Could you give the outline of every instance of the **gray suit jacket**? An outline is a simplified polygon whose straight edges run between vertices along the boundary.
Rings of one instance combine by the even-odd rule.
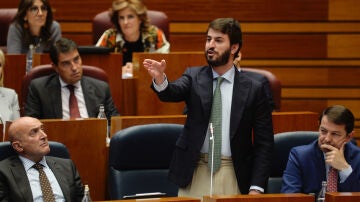
[[[270,172],[273,148],[273,133],[271,109],[262,83],[247,76],[235,70],[233,93],[230,120],[230,144],[235,172],[241,193],[248,193],[250,185],[254,185],[265,188]],[[200,151],[205,139],[210,117],[213,95],[213,78],[211,68],[207,66],[199,67],[188,68],[182,76],[175,81],[170,83],[166,89],[158,94],[159,98],[163,101],[176,102],[185,101],[187,108],[187,117],[183,131],[177,141],[173,157],[170,165],[169,176],[171,180],[181,187],[185,187],[191,182],[194,170],[200,157]]]
[[[29,91],[26,102],[25,107],[25,115],[41,119],[62,118],[61,87],[58,74],[53,74],[48,76],[42,77],[32,80],[29,87]],[[89,117],[97,117],[99,110],[99,105],[102,104],[104,105],[106,114],[109,120],[111,116],[117,116],[119,114],[113,102],[109,87],[107,83],[96,79],[85,76],[83,76],[81,80],[81,84],[83,92],[85,102]]]
[[[22,163],[18,156],[12,156],[0,162],[0,201],[17,201],[32,202],[33,198],[30,186],[26,172]],[[54,174],[60,186],[66,201],[81,201],[83,194],[83,188],[79,174],[73,162],[69,159],[65,159],[54,157],[47,156],[46,159],[48,165]]]

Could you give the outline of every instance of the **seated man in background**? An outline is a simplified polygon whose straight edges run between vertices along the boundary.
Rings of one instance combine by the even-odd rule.
[[[30,117],[22,117],[13,121],[8,130],[10,143],[14,149],[19,154],[0,161],[0,201],[77,201],[81,201],[83,194],[83,187],[80,176],[72,160],[54,157],[46,156],[50,151],[46,133],[44,132],[42,123],[37,119]]]
[[[350,142],[354,132],[354,117],[351,111],[343,106],[339,105],[335,105],[325,109],[320,117],[319,136],[317,140],[308,145],[295,147],[290,151],[288,163],[283,175],[282,193],[313,193],[318,194],[322,186],[322,181],[328,181],[328,192],[360,192],[360,148]]]
[[[53,118],[61,118],[65,119],[74,118],[80,118],[97,117],[99,110],[99,106],[103,105],[108,119],[119,114],[113,102],[109,87],[106,82],[85,76],[83,76],[82,62],[76,43],[70,39],[62,38],[53,45],[50,51],[50,55],[53,67],[57,73],[32,80],[29,87],[29,91],[25,107],[25,115],[35,117],[40,119]]]

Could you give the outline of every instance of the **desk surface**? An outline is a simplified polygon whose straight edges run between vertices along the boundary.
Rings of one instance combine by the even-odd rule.
[[[138,199],[121,200],[117,200],[101,201],[104,202],[138,202],[142,201],[147,202],[147,201],[158,202],[200,202],[200,199],[185,197],[163,197],[161,198],[156,198]]]
[[[326,193],[326,202],[359,202],[360,200],[360,192],[340,192],[336,193]]]
[[[211,196],[204,196],[203,202],[275,202],[273,201],[280,202],[314,202],[314,196],[309,195],[305,194],[261,194],[257,195],[242,195],[222,196],[218,196],[218,195],[210,197]]]

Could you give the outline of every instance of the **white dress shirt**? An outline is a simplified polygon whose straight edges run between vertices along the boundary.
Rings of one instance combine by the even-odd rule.
[[[59,77],[61,86],[61,93],[62,105],[62,109],[63,119],[69,119],[70,117],[69,101],[70,93],[69,89],[67,87],[68,84],[66,83]],[[80,81],[79,81],[72,85],[76,88],[74,88],[74,93],[77,100],[81,118],[89,118],[89,117],[86,106],[83,92]]]
[[[43,198],[39,177],[39,171],[32,167],[36,163],[24,157],[20,156],[19,157],[22,162],[26,172],[30,185],[33,197],[33,201],[36,202],[43,202]],[[46,175],[49,180],[55,199],[56,202],[61,202],[65,201],[65,199],[60,186],[54,174],[47,164],[44,156],[43,158],[39,163],[43,165],[43,169]]]

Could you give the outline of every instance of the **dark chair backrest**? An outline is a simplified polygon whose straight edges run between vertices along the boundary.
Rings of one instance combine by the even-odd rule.
[[[98,13],[93,19],[92,33],[93,35],[93,43],[96,44],[99,39],[104,32],[106,30],[112,27],[113,26],[109,15],[109,11],[105,11]],[[161,29],[164,33],[168,41],[169,41],[169,23],[167,15],[164,12],[152,10],[148,10],[147,13],[149,19],[151,24],[156,26]]]
[[[270,177],[268,183],[267,190],[266,188],[266,193],[280,193],[281,188],[282,184],[282,176],[287,164],[289,154],[291,149],[296,146],[305,145],[310,143],[317,139],[319,134],[318,131],[293,131],[291,132],[286,132],[275,134],[274,139],[274,154]]]
[[[66,146],[63,144],[59,142],[49,141],[50,151],[51,152],[47,155],[50,156],[51,156],[63,158],[70,158],[70,155],[68,150]],[[0,161],[14,155],[18,155],[12,147],[9,141],[5,141],[7,142],[0,142]]]
[[[280,81],[272,72],[265,70],[253,68],[250,68],[242,67],[241,70],[244,71],[252,72],[260,74],[264,76],[268,79],[270,86],[270,88],[272,95],[274,103],[274,111],[280,111],[281,107],[281,83]]]
[[[108,177],[110,196],[110,200],[121,199],[126,195],[133,195],[138,193],[161,192],[166,193],[167,196],[177,196],[178,187],[167,179],[169,165],[175,146],[176,141],[183,129],[183,125],[175,124],[162,123],[160,124],[152,124],[133,126],[119,131],[111,138],[109,153],[109,177]]]
[[[6,47],[7,45],[7,37],[9,26],[13,20],[17,12],[17,8],[0,8],[0,47],[5,53],[7,49]]]
[[[37,78],[55,73],[55,71],[51,64],[46,64],[44,65],[40,65],[33,68],[23,77],[22,84],[21,94],[22,98],[22,107],[24,107],[25,106],[28,93],[28,88],[30,84],[31,80]],[[85,65],[82,65],[83,71],[83,75],[91,77],[104,81],[108,83],[108,77],[106,72],[102,69],[98,67]]]

